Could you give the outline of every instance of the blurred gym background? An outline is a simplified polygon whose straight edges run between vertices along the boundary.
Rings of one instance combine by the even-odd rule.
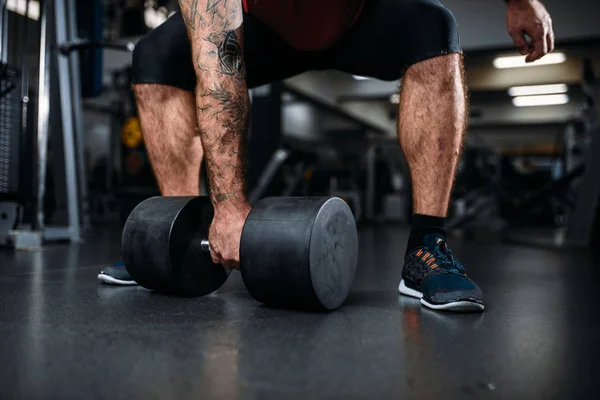
[[[137,40],[177,11],[177,0],[48,0],[44,1],[2,0],[0,56],[0,245],[21,249],[59,241],[79,242],[100,226],[113,227],[116,234],[130,211],[139,201],[159,193],[144,148],[131,89],[131,54]],[[505,27],[505,5],[503,1],[445,0],[459,21],[471,96],[469,131],[451,205],[448,229],[451,234],[477,240],[508,241],[534,246],[587,246],[600,242],[600,28],[600,5],[594,0],[544,0],[554,20],[557,43],[556,52],[528,67],[514,49]],[[248,177],[251,200],[268,195],[337,195],[348,201],[359,224],[407,224],[411,212],[409,175],[396,139],[397,90],[401,82],[386,82],[329,71],[307,73],[285,81],[252,90],[252,122],[249,137],[249,162]]]

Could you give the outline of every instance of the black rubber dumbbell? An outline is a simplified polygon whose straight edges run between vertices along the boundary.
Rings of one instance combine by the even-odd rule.
[[[354,277],[358,254],[356,224],[349,207],[343,200],[333,197],[274,197],[261,200],[251,211],[244,225],[240,247],[240,266],[243,280],[249,292],[256,300],[273,306],[309,309],[336,309],[343,303],[348,294]],[[183,296],[200,296],[216,291],[226,280],[231,270],[213,263],[209,253],[208,232],[213,216],[213,208],[208,197],[153,197],[139,204],[131,213],[125,225],[122,240],[122,256],[128,271],[133,279],[143,287],[167,294]]]

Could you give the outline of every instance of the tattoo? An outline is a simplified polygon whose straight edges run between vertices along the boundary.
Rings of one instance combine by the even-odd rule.
[[[216,8],[221,2],[226,3],[226,0],[208,0],[207,3],[206,12],[216,12]]]
[[[220,71],[223,75],[233,76],[239,79],[245,80],[246,76],[246,71],[243,58],[243,50],[238,37],[238,33],[233,30],[229,30],[220,34],[213,33],[204,40],[211,43],[216,46],[219,63]]]
[[[221,13],[218,6],[222,4],[223,4],[223,8],[227,9],[227,0],[208,0],[207,3],[206,9],[206,13],[210,15],[211,17],[211,24],[214,24],[214,20],[216,16],[217,17],[222,20],[224,20],[224,16]]]
[[[214,196],[214,201],[215,203],[219,203],[228,200],[235,200],[240,198],[240,194],[238,193],[233,192],[231,193],[221,193]]]
[[[198,12],[198,0],[192,0],[190,5],[190,9],[189,13],[185,16],[187,21],[187,25],[193,30],[195,31],[196,24],[196,20],[197,20],[202,22],[203,20],[202,16]]]
[[[203,26],[212,25],[215,23],[215,18],[227,22],[225,17],[223,14],[223,10],[227,10],[227,0],[206,0],[206,9],[204,12],[210,20],[205,19],[198,7],[198,0],[190,0],[190,9],[185,17],[188,25],[194,32],[199,24]],[[231,10],[232,15],[235,15],[236,10],[233,6]]]
[[[248,113],[248,102],[247,96],[236,95],[233,93],[225,89],[222,85],[215,83],[214,88],[210,90],[210,94],[222,107],[222,111],[226,112],[230,123],[235,125],[243,123]]]

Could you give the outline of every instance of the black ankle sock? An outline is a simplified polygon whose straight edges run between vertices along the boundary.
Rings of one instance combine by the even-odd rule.
[[[427,235],[433,233],[437,233],[445,237],[446,235],[444,227],[445,218],[418,214],[413,214],[411,223],[412,227],[407,246],[406,253],[407,254],[411,252],[415,249],[423,245],[423,238]]]

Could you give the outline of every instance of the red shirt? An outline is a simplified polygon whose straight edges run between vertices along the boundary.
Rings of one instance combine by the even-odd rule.
[[[249,14],[271,27],[292,47],[301,50],[311,51],[327,48],[341,38],[343,34],[349,30],[361,13],[366,0],[243,0],[244,10]]]

